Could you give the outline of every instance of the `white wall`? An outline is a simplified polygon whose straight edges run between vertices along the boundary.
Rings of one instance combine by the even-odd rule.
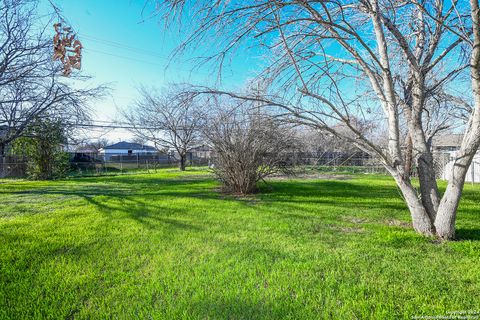
[[[157,152],[153,150],[152,151],[143,149],[130,149],[133,152],[130,154],[128,153],[128,149],[102,149],[100,150],[99,151],[99,155],[103,157],[104,161],[108,161],[113,157],[111,156],[120,155],[130,155],[134,156],[137,155],[154,154]]]
[[[98,152],[101,154],[107,154],[111,155],[120,154],[128,154],[128,151],[130,150],[124,149],[105,149],[107,150],[102,149]],[[141,149],[135,150],[137,149],[132,149],[132,154],[151,154],[156,152],[157,151],[153,151]]]
[[[480,183],[480,154],[477,154],[474,158],[471,165],[468,170],[465,181],[467,182]],[[452,173],[453,163],[453,161],[449,161],[451,162],[448,162],[444,169],[444,171],[441,178],[448,181]],[[455,156],[455,152],[452,152],[451,155],[453,157]]]

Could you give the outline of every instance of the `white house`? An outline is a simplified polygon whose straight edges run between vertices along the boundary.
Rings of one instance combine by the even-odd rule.
[[[454,161],[453,160],[456,156],[456,154],[460,147],[463,137],[463,135],[459,134],[453,134],[449,135],[444,135],[436,137],[433,142],[433,146],[434,152],[441,153],[448,155],[447,160],[444,165],[442,175],[442,179],[449,181],[451,175]],[[465,182],[480,183],[480,153],[477,153],[474,158],[467,172]]]
[[[477,153],[474,158],[467,172],[465,179],[466,182],[479,183],[480,183],[480,154],[478,153]],[[442,179],[447,180],[447,181],[450,179],[452,172],[454,161],[449,161],[444,168],[443,174],[442,175]],[[452,159],[456,156],[456,151],[454,151],[450,153],[450,158]]]
[[[100,156],[106,161],[110,160],[112,156],[118,156],[123,155],[127,156],[138,155],[151,155],[157,153],[157,151],[154,147],[146,145],[135,143],[131,143],[123,141],[100,149],[99,152]]]

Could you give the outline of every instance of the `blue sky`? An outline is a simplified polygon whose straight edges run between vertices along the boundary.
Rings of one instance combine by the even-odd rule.
[[[54,0],[53,3],[60,8],[68,23],[73,27],[84,46],[82,66],[82,72],[93,77],[95,83],[109,83],[113,90],[110,97],[94,105],[94,119],[108,121],[118,120],[118,108],[126,107],[136,96],[136,88],[141,85],[160,87],[173,83],[186,82],[195,84],[212,85],[217,80],[206,67],[194,71],[194,63],[190,61],[194,53],[171,60],[169,56],[185,35],[179,32],[175,25],[170,31],[165,29],[163,23],[156,18],[144,19],[151,9],[146,7],[142,18],[145,0]],[[240,58],[232,62],[224,73],[222,85],[228,88],[238,88],[243,86],[246,79],[253,76],[255,71],[255,57],[253,52],[238,53]],[[114,141],[128,138],[127,132],[115,131],[107,134],[108,138]],[[100,132],[91,132],[92,139],[100,136]],[[42,0],[42,6],[49,7],[48,0]]]

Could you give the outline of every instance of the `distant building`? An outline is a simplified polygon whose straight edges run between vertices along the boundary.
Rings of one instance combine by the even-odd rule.
[[[119,156],[123,155],[127,156],[140,155],[152,155],[157,153],[157,151],[154,147],[146,145],[135,143],[131,143],[123,141],[115,144],[104,147],[99,150],[99,155],[106,161],[110,160],[114,156]]]
[[[210,159],[212,154],[212,148],[207,145],[200,145],[190,149],[189,153],[191,154],[191,158],[204,159]]]
[[[98,157],[98,152],[94,148],[86,147],[82,147],[84,148],[79,148],[73,151],[70,151],[70,161],[75,163],[78,162],[93,162],[97,161]]]
[[[461,134],[449,134],[447,135],[443,135],[435,136],[433,139],[432,144],[432,148],[433,152],[448,152],[455,151],[459,150],[463,137],[463,135]]]
[[[443,158],[447,160],[442,162],[442,173],[441,178],[445,180],[449,180],[452,173],[452,170],[456,154],[460,148],[463,138],[463,134],[451,134],[447,135],[441,135],[434,138],[432,144],[432,149],[437,159],[442,159],[442,155],[444,156]],[[480,153],[477,153],[474,158],[467,172],[465,180],[467,182],[480,182]]]

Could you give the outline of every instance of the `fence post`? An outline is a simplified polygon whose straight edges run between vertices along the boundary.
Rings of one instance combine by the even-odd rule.
[[[472,161],[471,166],[471,173],[472,185],[474,185],[475,181],[475,161]]]

